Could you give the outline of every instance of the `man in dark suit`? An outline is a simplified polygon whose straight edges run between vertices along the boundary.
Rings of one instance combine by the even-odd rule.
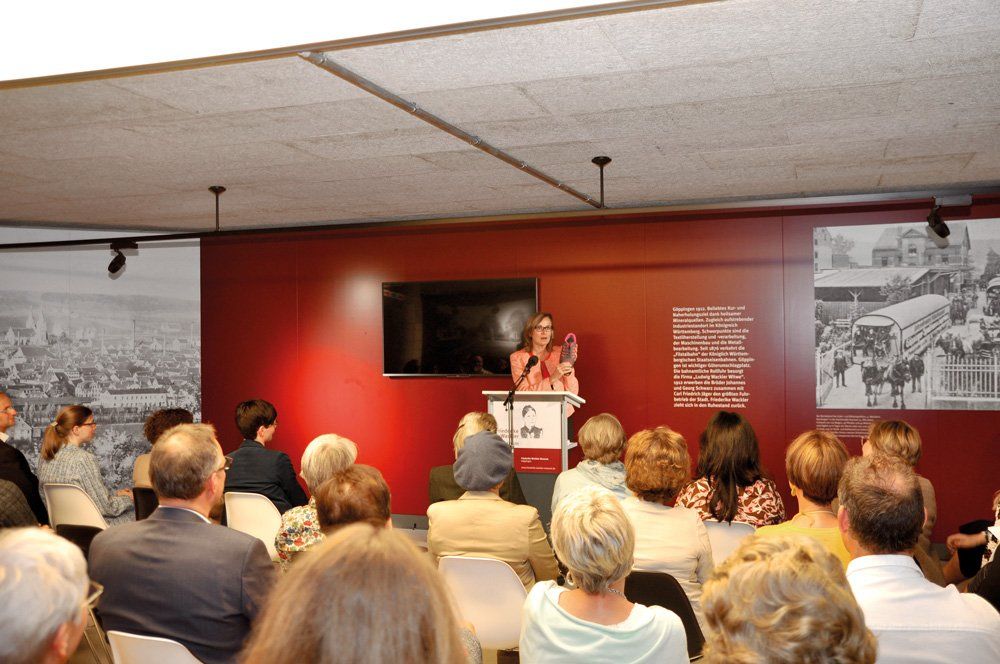
[[[263,400],[249,400],[237,405],[235,418],[237,427],[245,438],[240,447],[231,454],[233,465],[226,478],[225,491],[256,493],[266,496],[282,514],[292,507],[304,505],[309,501],[298,481],[290,459],[284,452],[267,449],[266,445],[272,440],[277,426],[277,411],[271,403]]]
[[[186,646],[200,661],[210,664],[234,663],[272,585],[274,570],[263,542],[251,536],[210,522],[207,516],[222,498],[228,459],[223,456],[212,425],[184,424],[167,431],[153,449],[149,473],[160,505],[148,519],[107,529],[96,536],[90,548],[90,577],[106,587],[99,608],[105,629],[172,639]]]
[[[0,479],[9,481],[19,488],[38,522],[47,525],[49,520],[46,508],[39,493],[39,483],[22,452],[7,443],[9,436],[6,431],[15,425],[17,412],[13,407],[11,400],[7,394],[0,392]]]

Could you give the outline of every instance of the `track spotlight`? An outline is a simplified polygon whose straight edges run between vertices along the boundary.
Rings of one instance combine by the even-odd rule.
[[[137,249],[138,245],[134,242],[130,241],[117,241],[110,244],[110,248],[115,254],[108,266],[108,270],[109,274],[114,275],[118,273],[125,267],[126,261],[126,257],[122,252],[123,249]]]
[[[945,238],[949,236],[950,230],[942,219],[939,211],[941,206],[935,204],[926,219],[931,231],[940,238]]]

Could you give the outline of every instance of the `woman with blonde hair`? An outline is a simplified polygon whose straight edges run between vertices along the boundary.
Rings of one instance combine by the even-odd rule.
[[[850,590],[842,565],[829,550],[813,538],[797,535],[785,535],[778,537],[750,537],[717,569],[705,586],[702,600],[707,628],[702,660],[708,664],[799,664],[805,662],[841,662],[855,664],[872,664],[876,657],[876,638],[866,627],[863,613]]]
[[[281,570],[286,571],[294,556],[322,541],[324,536],[320,528],[318,520],[315,495],[320,486],[329,479],[349,467],[355,462],[358,452],[356,444],[347,438],[332,433],[320,435],[308,444],[302,455],[300,474],[305,481],[311,495],[307,505],[291,508],[282,514],[281,525],[275,539],[275,545]]]
[[[761,527],[755,532],[762,537],[773,537],[788,534],[806,535],[812,537],[821,543],[842,562],[845,569],[850,561],[850,556],[842,540],[836,512],[831,505],[837,495],[837,488],[849,457],[846,447],[834,434],[825,431],[814,430],[801,433],[789,446],[786,453],[786,472],[792,495],[798,499],[799,510],[790,520],[781,524]]]
[[[468,660],[449,595],[436,569],[407,537],[390,529],[377,528],[369,524],[353,524],[338,531],[301,558],[275,588],[251,635],[242,657],[244,664],[394,664],[401,661],[434,664],[462,664]]]
[[[134,507],[130,490],[124,489],[112,493],[104,484],[98,462],[94,454],[82,447],[93,440],[97,425],[92,411],[83,405],[71,405],[63,408],[45,430],[41,449],[38,473],[40,484],[64,483],[77,485],[88,494],[109,525],[114,525],[134,520]]]
[[[916,428],[901,420],[880,420],[872,423],[869,428],[868,436],[863,440],[862,455],[878,454],[899,459],[915,470],[922,454],[922,443],[920,435]],[[917,474],[927,515],[922,531],[921,546],[929,551],[932,532],[936,519],[936,500],[934,488],[929,479]]]
[[[430,474],[428,491],[430,504],[459,498],[466,492],[455,481],[453,464],[432,467]],[[497,423],[493,415],[483,412],[469,412],[461,418],[452,440],[456,460],[468,437],[483,431],[497,433]],[[527,503],[516,473],[512,469],[500,489],[500,497],[509,502],[523,505]]]
[[[585,486],[561,501],[553,517],[552,536],[555,552],[568,569],[567,587],[560,587],[553,581],[538,582],[525,600],[519,656],[525,663],[563,661],[687,663],[688,657],[685,630],[678,616],[665,608],[631,603],[624,595],[625,579],[632,569],[635,532],[617,497],[599,486]]]
[[[711,546],[706,527],[695,510],[672,505],[680,489],[686,485],[690,476],[690,460],[685,439],[678,433],[663,426],[637,432],[628,441],[625,459],[626,485],[636,495],[621,502],[636,530],[635,569],[668,573],[677,580],[687,595],[698,620],[702,621],[700,602],[702,587],[714,568]]]
[[[620,458],[626,442],[625,431],[617,418],[609,413],[602,413],[587,420],[578,433],[578,439],[585,458],[574,468],[563,472],[558,475],[554,484],[551,509],[554,514],[560,500],[567,495],[586,486],[600,486],[609,490],[621,500],[631,494],[625,483],[625,468]]]

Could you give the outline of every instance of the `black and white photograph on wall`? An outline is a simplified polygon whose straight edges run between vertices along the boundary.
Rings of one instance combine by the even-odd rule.
[[[847,409],[1000,410],[1000,219],[945,222],[951,233],[942,239],[926,222],[901,224],[828,227],[815,228],[813,238],[816,395],[818,408]]]
[[[108,268],[117,255],[105,245],[51,249],[4,251],[0,260],[0,389],[9,395],[18,414],[9,442],[23,452],[34,470],[37,466],[42,435],[62,407],[79,403],[92,409],[97,426],[91,448],[98,458],[106,485],[115,489],[131,487],[134,459],[151,449],[143,434],[143,424],[148,415],[159,408],[176,407],[191,410],[199,422],[201,414],[200,300],[200,250],[198,241],[152,243],[124,251],[125,263],[113,275]],[[0,228],[0,243],[10,243],[102,237],[95,232]]]

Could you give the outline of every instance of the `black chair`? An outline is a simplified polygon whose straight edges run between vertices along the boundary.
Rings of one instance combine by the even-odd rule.
[[[676,579],[669,574],[660,572],[634,571],[626,578],[625,594],[629,601],[649,606],[654,605],[663,607],[674,612],[681,619],[686,633],[689,658],[694,659],[701,656],[704,643],[704,637],[688,597]]]
[[[158,506],[158,499],[155,493],[151,488],[145,487],[133,487],[132,491],[135,510],[135,515],[136,521],[146,519]]]
[[[70,524],[60,524],[55,527],[56,534],[76,544],[83,552],[85,559],[89,559],[89,548],[91,543],[95,536],[104,530],[93,526],[76,525]]]

